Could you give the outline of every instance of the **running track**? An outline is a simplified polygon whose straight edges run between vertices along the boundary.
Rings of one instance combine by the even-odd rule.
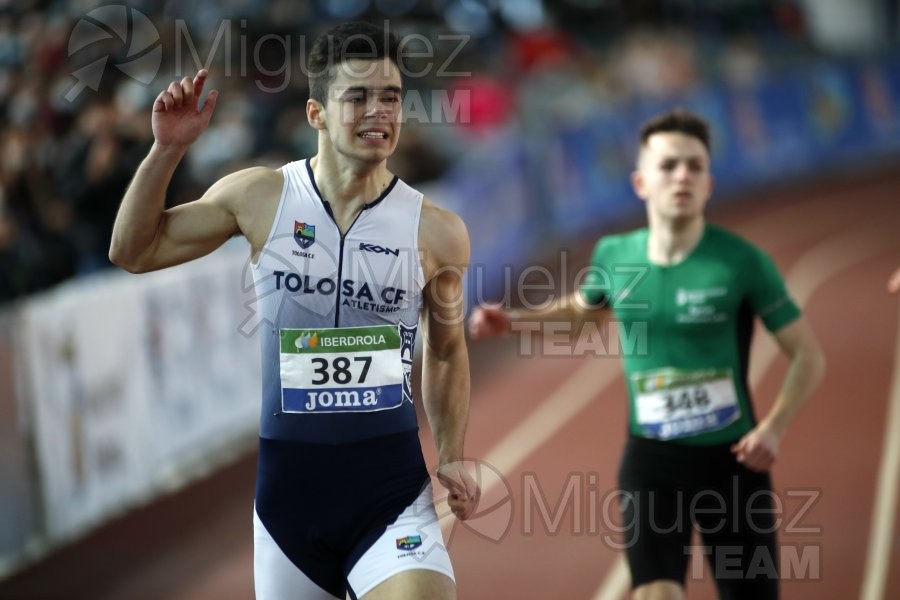
[[[885,280],[900,261],[900,176],[895,169],[761,193],[734,205],[712,206],[711,219],[744,235],[772,254],[827,350],[828,372],[825,382],[785,438],[773,478],[783,503],[782,554],[796,559],[782,588],[785,599],[887,598],[900,596],[900,519],[895,518],[900,463],[900,299],[886,295]],[[624,597],[629,583],[615,545],[615,475],[625,435],[625,392],[617,358],[518,357],[516,338],[477,343],[471,346],[473,370],[472,410],[467,452],[483,462],[478,470],[485,488],[481,515],[465,527],[444,520],[457,575],[460,598],[471,600],[500,598],[617,600]],[[116,522],[0,584],[0,598],[171,599],[252,599],[251,507],[255,455],[249,455],[210,478]],[[787,366],[763,335],[756,335],[751,375],[758,413],[768,408]],[[715,598],[700,560],[688,585],[690,598]],[[589,245],[574,249],[572,263],[585,260]],[[426,450],[431,449],[426,429],[422,429]]]

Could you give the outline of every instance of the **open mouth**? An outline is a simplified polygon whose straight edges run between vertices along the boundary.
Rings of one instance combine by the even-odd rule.
[[[370,130],[366,130],[358,134],[358,137],[365,139],[380,139],[382,140],[387,139],[388,135],[385,131]]]

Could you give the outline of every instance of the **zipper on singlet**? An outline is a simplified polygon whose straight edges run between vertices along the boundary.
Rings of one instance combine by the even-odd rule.
[[[336,306],[334,326],[335,328],[339,327],[341,301],[342,293],[342,274],[345,234],[340,234],[339,255],[339,259],[337,279],[336,300]],[[329,214],[331,214],[330,205],[328,209]],[[333,215],[332,218],[334,220]]]
[[[339,327],[341,299],[343,258],[345,241],[346,237],[351,231],[353,227],[363,212],[372,208],[381,203],[393,189],[400,179],[395,175],[390,183],[375,200],[363,206],[345,233],[342,233],[333,213],[330,203],[324,199],[316,183],[313,171],[311,165],[311,159],[307,158],[305,162],[309,180],[319,199],[335,226],[340,236],[339,255],[336,296],[335,328]]]
[[[334,326],[336,328],[340,326],[339,324],[342,292],[342,276],[344,249],[346,237],[350,232],[365,208],[358,213],[351,224],[348,228],[346,233],[342,233],[335,219],[330,203],[323,201],[325,209],[338,231],[340,237],[338,266],[336,296],[336,308]]]

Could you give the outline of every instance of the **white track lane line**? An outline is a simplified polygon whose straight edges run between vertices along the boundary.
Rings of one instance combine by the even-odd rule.
[[[860,596],[861,600],[880,600],[885,597],[884,593],[888,574],[894,531],[900,473],[900,325],[898,325],[890,396],[888,402],[888,413],[884,436],[884,442],[876,489],[862,589]]]
[[[480,459],[504,475],[513,471],[531,454],[550,439],[608,386],[619,374],[619,361],[606,359],[598,360],[586,359],[581,367],[552,393],[524,420],[501,440]],[[439,511],[445,537],[455,522],[449,510]],[[501,480],[491,479],[485,482],[482,492],[483,497],[487,496]]]

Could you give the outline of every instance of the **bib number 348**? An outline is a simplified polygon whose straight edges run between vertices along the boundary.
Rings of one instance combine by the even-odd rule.
[[[635,405],[636,419],[645,436],[665,440],[703,434],[722,429],[739,418],[741,413],[731,371],[726,369],[691,370],[661,369],[656,371],[637,373],[632,376]]]

